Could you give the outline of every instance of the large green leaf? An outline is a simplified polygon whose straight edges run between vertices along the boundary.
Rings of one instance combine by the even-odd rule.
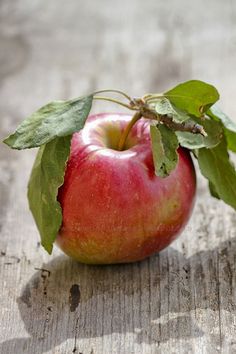
[[[164,178],[170,174],[172,170],[174,170],[177,164],[178,160],[178,155],[177,151],[178,145],[178,141],[176,136],[174,132],[165,126],[163,125],[155,126],[151,125],[150,128],[151,138],[152,144],[153,158],[155,169],[155,174],[160,177]]]
[[[219,145],[211,149],[203,148],[199,150],[198,156],[198,160],[201,172],[210,182],[213,186],[212,192],[226,203],[235,209],[236,209],[236,173],[235,169],[233,165],[229,159],[229,155],[227,149],[227,143],[224,137]]]
[[[207,134],[207,136],[205,137],[199,134],[193,134],[189,132],[183,132],[177,131],[176,134],[178,138],[180,145],[189,149],[196,149],[204,147],[209,147],[207,148],[213,147],[220,143],[222,137],[223,131],[221,124],[208,119],[201,120],[197,119],[197,123],[202,125]]]
[[[28,195],[29,205],[39,231],[41,236],[41,241],[44,248],[50,253],[51,253],[54,241],[56,237],[62,221],[62,214],[60,205],[57,200],[58,188],[63,184],[65,167],[69,155],[71,136],[56,138],[52,141],[40,147],[35,160],[28,186]]]
[[[190,117],[183,111],[182,111],[173,105],[171,103],[168,99],[164,97],[165,98],[158,99],[156,103],[155,104],[155,110],[158,114],[163,115],[170,115],[173,119],[174,121],[179,122],[183,122],[189,119]]]
[[[219,99],[219,94],[217,90],[213,86],[198,80],[193,80],[180,84],[172,89],[164,93],[164,96],[170,100],[170,102],[180,109],[184,111],[197,117],[202,116],[205,111],[213,104]]]
[[[223,125],[225,134],[227,140],[228,148],[232,151],[236,152],[236,123],[234,122],[224,113],[221,110],[217,105],[213,105],[207,112],[207,115],[211,117],[213,119],[217,121],[221,121]]]
[[[84,125],[91,108],[93,96],[91,95],[67,101],[58,101],[52,102],[41,108],[22,122],[14,133],[3,141],[12,148],[17,149],[23,149],[37,147],[45,144],[58,137],[61,137],[73,134],[73,133],[82,129]]]

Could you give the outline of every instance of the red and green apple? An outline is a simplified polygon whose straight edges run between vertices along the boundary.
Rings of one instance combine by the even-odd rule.
[[[162,178],[155,175],[150,136],[150,124],[148,120],[141,119],[134,125],[126,142],[125,149],[121,151],[117,151],[120,136],[133,116],[117,114],[100,114],[89,117],[83,130],[73,135],[69,160],[67,166],[63,185],[60,189],[58,199],[62,208],[63,221],[56,242],[65,253],[81,262],[90,263],[116,263],[137,261],[145,258],[169,245],[177,236],[189,219],[193,207],[196,185],[195,170],[189,153],[186,149],[179,147],[178,152],[179,157],[177,166],[168,177]]]

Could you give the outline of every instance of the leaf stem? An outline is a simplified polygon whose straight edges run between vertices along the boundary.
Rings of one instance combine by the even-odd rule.
[[[94,95],[107,92],[112,92],[122,95],[130,101],[132,100],[130,96],[124,92],[120,90],[112,89],[102,89],[104,90],[100,90],[93,93]]]
[[[160,97],[162,96],[158,97],[150,97],[150,98],[146,100],[147,104],[149,104],[154,103],[158,101],[158,99],[164,98],[164,96]]]
[[[118,151],[122,151],[124,148],[126,140],[131,130],[134,125],[142,116],[141,112],[139,111],[137,111],[134,115],[130,122],[128,124],[126,128],[121,135],[118,146]]]
[[[165,96],[162,94],[147,94],[142,97],[146,102],[149,102],[150,100],[162,98]]]
[[[120,105],[131,110],[136,110],[135,108],[130,105],[127,104],[113,98],[102,96],[97,96],[93,97],[93,99],[98,100],[103,100],[115,103]]]

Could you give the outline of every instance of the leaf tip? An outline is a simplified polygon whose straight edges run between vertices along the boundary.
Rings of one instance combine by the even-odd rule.
[[[53,246],[53,244],[49,244],[44,242],[41,242],[41,244],[47,253],[50,255],[52,254]]]
[[[24,149],[18,145],[15,137],[15,133],[13,134],[12,134],[5,138],[2,142],[12,149],[20,150]]]
[[[7,146],[11,147],[11,144],[9,140],[10,140],[11,135],[7,137],[3,140],[2,139],[2,143],[6,144]]]

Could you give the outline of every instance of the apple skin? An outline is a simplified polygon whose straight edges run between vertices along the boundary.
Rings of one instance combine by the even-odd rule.
[[[155,176],[152,154],[150,136],[150,122],[146,119],[141,119],[133,126],[126,143],[125,151],[116,151],[120,135],[132,117],[128,115],[103,113],[89,117],[83,130],[73,135],[70,156],[68,161],[63,186],[59,189],[58,199],[62,208],[63,220],[62,225],[56,240],[57,245],[69,256],[81,262],[91,264],[102,264],[123,263],[139,261],[168,246],[177,236],[186,224],[191,214],[195,198],[196,186],[196,179],[195,170],[189,152],[182,148],[178,148],[179,160],[176,168],[166,179]]]

